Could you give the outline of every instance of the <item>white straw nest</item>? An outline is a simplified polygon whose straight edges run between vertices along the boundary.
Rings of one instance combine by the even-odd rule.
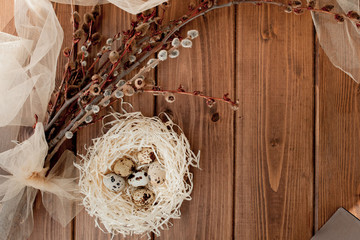
[[[81,156],[82,160],[78,167],[80,171],[80,177],[79,184],[81,193],[84,195],[83,204],[89,214],[95,217],[95,223],[102,231],[111,233],[115,235],[120,233],[125,236],[136,234],[148,234],[152,232],[160,236],[160,230],[168,227],[172,218],[180,218],[180,208],[183,200],[191,200],[190,196],[193,186],[192,175],[189,171],[189,166],[198,167],[200,154],[196,155],[191,151],[188,140],[177,126],[169,119],[165,124],[157,117],[144,117],[140,112],[121,114],[110,114],[116,119],[105,125],[111,127],[107,133],[93,141],[93,146],[89,147],[85,156]],[[113,167],[116,160],[126,157],[136,162],[136,154],[144,148],[152,148],[156,156],[155,160],[162,166],[166,174],[165,182],[159,185],[148,184],[146,188],[153,192],[155,196],[154,202],[145,207],[137,206],[132,199],[132,194],[137,188],[130,185],[126,181],[126,188],[120,192],[111,191],[103,183],[103,177],[107,174],[113,172]],[[139,164],[136,171],[141,170],[147,171],[149,164],[143,165]],[[173,127],[178,128],[181,133],[177,134]],[[104,226],[105,230],[100,227],[100,222]]]

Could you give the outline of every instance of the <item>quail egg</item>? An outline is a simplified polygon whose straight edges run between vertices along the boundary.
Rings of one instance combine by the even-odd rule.
[[[110,174],[106,174],[103,178],[103,182],[106,188],[107,188],[112,191],[116,192],[120,192],[121,191],[125,188],[126,184],[125,180],[120,176],[116,174],[112,173],[108,173]]]
[[[150,182],[153,186],[160,185],[164,183],[166,178],[166,173],[164,169],[160,164],[159,162],[155,162],[150,164],[148,172]]]
[[[155,154],[152,149],[153,148],[145,147],[147,148],[143,148],[137,155],[138,159],[138,163],[141,165],[142,164],[148,164],[155,160],[156,158]]]
[[[132,186],[137,187],[146,186],[148,184],[149,180],[147,172],[143,171],[140,171],[133,173],[129,175],[128,179],[128,183]]]
[[[132,194],[132,199],[136,206],[146,206],[150,205],[154,202],[155,198],[155,194],[151,191],[150,190],[145,188],[135,190]]]
[[[123,177],[127,177],[128,176],[132,173],[134,172],[135,168],[135,164],[131,159],[127,158],[122,158],[118,160],[117,160],[114,165],[113,170],[115,173]]]

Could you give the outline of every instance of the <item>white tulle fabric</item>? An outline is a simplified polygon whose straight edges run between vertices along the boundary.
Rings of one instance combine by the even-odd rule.
[[[30,135],[33,130],[35,132],[25,141],[16,145],[16,147],[0,154],[0,166],[4,173],[0,175],[0,192],[2,207],[0,214],[0,239],[27,239],[32,232],[33,222],[33,203],[39,189],[42,194],[42,202],[51,217],[58,221],[62,226],[66,226],[73,218],[80,209],[74,204],[80,200],[76,180],[77,171],[73,166],[76,157],[69,151],[65,151],[61,158],[51,170],[47,176],[44,174],[49,170],[44,168],[44,160],[47,154],[47,144],[44,135],[44,129],[42,124],[38,123],[35,130],[29,129]]]
[[[333,15],[318,13],[312,13],[314,23],[319,41],[320,44],[332,63],[337,67],[346,73],[354,80],[359,83],[360,79],[360,32],[354,23],[348,20],[341,24],[334,20]],[[359,0],[317,0],[317,7],[322,7],[328,4],[334,5],[333,12],[346,14],[350,11],[355,11],[359,12]]]
[[[15,0],[15,26],[18,37],[1,32],[0,35],[0,74],[1,81],[0,84],[0,127],[9,125],[24,126],[30,126],[34,124],[35,114],[39,117],[39,121],[43,121],[45,116],[47,105],[55,84],[54,82],[57,59],[63,39],[63,32],[49,1],[45,0]]]
[[[76,214],[81,208],[75,206],[79,198],[76,180],[77,171],[73,164],[75,157],[71,152],[66,151],[46,176],[48,169],[44,169],[44,163],[48,150],[48,146],[45,137],[43,123],[45,121],[47,105],[55,85],[55,77],[58,57],[63,39],[63,32],[52,6],[50,0],[14,0],[14,21],[17,35],[0,32],[0,189],[0,239],[27,239],[31,234],[33,227],[33,204],[38,191],[42,192],[42,201],[50,216],[65,226]],[[91,5],[110,2],[134,14],[155,6],[165,1],[155,0],[144,1],[140,0],[127,1],[123,0],[96,1],[87,0],[56,0],[56,2],[83,5]],[[35,129],[31,127],[37,122],[35,116],[39,119]]]
[[[63,38],[63,32],[49,0],[14,0],[14,20],[17,36],[0,32],[0,202],[0,239],[26,239],[30,234],[33,228],[32,207],[38,190],[42,192],[43,202],[50,215],[65,226],[76,214],[73,203],[77,199],[75,179],[76,171],[73,167],[74,156],[68,151],[64,154],[49,174],[45,176],[44,161],[48,149],[44,134],[43,124],[49,99],[55,85],[55,77],[57,61]],[[314,13],[313,18],[321,45],[330,59],[332,63],[347,73],[357,82],[360,78],[360,64],[359,31],[353,23],[347,21],[343,24],[336,23],[331,16]],[[133,14],[140,12],[164,2],[163,0],[54,0],[54,2],[83,5],[93,5],[97,3],[111,3]],[[345,13],[359,8],[358,0],[319,0],[319,6],[330,3],[336,6],[334,11],[341,11]],[[35,114],[39,121],[35,129],[31,128],[35,122]]]
[[[60,3],[64,3],[68,4],[72,2],[76,5],[90,6],[98,4],[102,4],[111,3],[124,10],[132,14],[136,14],[142,12],[146,10],[154,7],[164,2],[169,1],[167,0],[51,0],[51,1]]]

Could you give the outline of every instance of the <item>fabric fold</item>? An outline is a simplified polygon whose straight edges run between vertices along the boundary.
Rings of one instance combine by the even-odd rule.
[[[98,4],[103,4],[110,3],[134,15],[142,12],[148,9],[155,7],[160,4],[169,0],[50,0],[58,3],[69,4],[73,3],[74,5],[91,6]]]
[[[333,15],[316,12],[312,12],[312,16],[319,42],[325,53],[334,66],[348,74],[355,82],[360,83],[360,31],[356,23],[347,19],[343,22],[339,22],[335,20]],[[351,11],[355,11],[359,12],[360,5],[358,0],[318,0],[316,3],[317,8],[321,8],[327,5],[332,5],[335,7],[331,11],[335,13],[347,15]]]
[[[1,32],[0,37],[0,172],[0,234],[0,239],[25,239],[31,234],[33,226],[33,205],[37,192],[41,191],[44,206],[52,217],[64,226],[74,217],[79,209],[74,206],[79,198],[76,184],[77,172],[73,165],[76,157],[67,150],[48,174],[44,167],[44,163],[48,148],[45,137],[43,124],[51,94],[54,89],[57,62],[63,39],[63,32],[50,0],[14,0],[14,19],[17,36]],[[333,64],[348,74],[356,81],[360,82],[360,65],[359,30],[354,22],[346,21],[342,24],[338,24],[330,14],[312,13],[314,22],[321,46]],[[141,12],[160,4],[166,0],[52,0],[53,2],[82,5],[89,5],[111,3],[133,14]],[[321,0],[316,3],[320,6],[331,4],[335,5],[334,12],[346,13],[359,8],[358,2],[354,0]],[[32,129],[37,116],[38,122],[36,128]]]
[[[55,165],[47,175],[47,169],[43,168],[48,147],[45,138],[43,125],[38,122],[32,136],[27,140],[19,144],[14,148],[4,152],[0,153],[0,167],[7,172],[0,174],[0,201],[3,206],[0,211],[0,229],[2,233],[0,239],[23,239],[28,238],[32,230],[33,222],[33,205],[37,192],[40,190],[42,194],[42,199],[44,206],[51,216],[65,227],[71,221],[81,208],[76,207],[80,202],[81,198],[78,192],[77,179],[77,171],[73,164],[75,161],[75,155],[70,151],[65,151]],[[21,237],[19,231],[23,234]]]

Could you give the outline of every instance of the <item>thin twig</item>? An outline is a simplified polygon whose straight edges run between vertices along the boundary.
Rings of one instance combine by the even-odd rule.
[[[216,5],[212,7],[201,11],[197,13],[193,16],[187,19],[180,24],[175,26],[164,38],[160,43],[136,62],[128,69],[124,71],[118,75],[117,80],[114,81],[113,85],[116,85],[121,79],[132,71],[137,67],[151,55],[160,50],[170,37],[182,27],[188,23],[205,14],[213,10],[223,8],[242,3],[250,3],[254,4],[265,3],[285,7],[286,5],[282,3],[275,2],[271,2],[264,0],[266,1],[235,1],[220,5]],[[60,141],[62,142],[66,132],[73,128],[74,125],[79,125],[82,123],[76,123],[80,120],[84,119],[88,116],[89,112],[85,113],[83,109],[67,126],[67,127],[59,132],[55,138],[50,141],[49,146],[50,149],[56,146],[52,152],[57,149]],[[74,101],[80,97],[91,85],[90,82],[86,87],[77,94],[67,101],[52,120],[46,130],[50,129],[51,125],[55,123],[57,119],[64,110],[66,108]],[[91,104],[97,104],[99,101],[99,96],[90,103]]]
[[[48,121],[50,120],[53,114],[59,99],[66,77],[68,73],[68,67],[70,63],[70,59],[72,55],[74,57],[75,42],[73,40],[72,42],[72,46],[70,50],[70,55],[68,56],[67,67],[64,71],[61,83],[57,94],[56,93],[56,98],[54,102],[54,104],[50,110],[49,114]],[[72,14],[73,22],[72,27],[73,35],[75,31],[75,24],[74,15]],[[71,1],[71,11],[73,14],[73,4]]]
[[[207,96],[197,91],[193,92],[180,91],[174,90],[168,90],[160,89],[162,90],[150,89],[141,90],[146,93],[159,94],[171,93],[176,94],[182,95],[193,96],[202,98],[206,100],[212,99],[213,100],[218,101],[229,104],[234,105],[236,105],[236,102],[231,100],[227,100],[223,98],[222,98]]]
[[[219,5],[215,5],[210,8],[207,8],[207,2],[203,2],[200,6],[191,13],[189,18],[185,20],[181,20],[180,24],[174,26],[170,32],[166,35],[158,45],[144,55],[126,70],[120,73],[115,81],[110,84],[114,87],[123,77],[127,75],[136,68],[151,55],[160,50],[165,43],[181,28],[185,25],[201,16],[202,16],[211,11],[214,10],[241,4],[246,3],[259,5],[262,4],[268,4],[286,8],[291,7],[292,11],[297,9],[302,10],[307,10],[321,13],[330,14],[337,16],[338,14],[320,9],[314,9],[307,7],[295,7],[293,8],[287,4],[279,2],[275,2],[270,0],[254,1],[247,1],[234,1]],[[92,111],[86,112],[83,108],[76,117],[67,125],[65,129],[61,130],[58,134],[49,144],[49,149],[53,148],[50,159],[60,146],[65,138],[64,136],[67,131],[74,131],[87,117],[93,113]],[[51,121],[46,128],[47,132],[57,120],[61,114],[70,104],[76,100],[87,90],[88,90],[92,83],[89,83],[78,93],[70,99],[65,102]],[[156,93],[163,92],[168,92],[186,95],[196,95],[196,94],[188,92],[183,92],[168,90],[144,90],[144,92]],[[98,96],[94,98],[90,104],[102,103],[113,96],[110,97]],[[206,99],[210,99],[236,104],[228,99],[208,97],[209,96],[201,95],[197,95]],[[114,71],[117,65],[113,66],[109,75]],[[342,15],[343,17],[353,21],[355,21],[349,17]],[[132,81],[137,78],[133,78],[128,81]],[[139,74],[134,75],[139,77]],[[126,51],[125,48],[123,55]]]

